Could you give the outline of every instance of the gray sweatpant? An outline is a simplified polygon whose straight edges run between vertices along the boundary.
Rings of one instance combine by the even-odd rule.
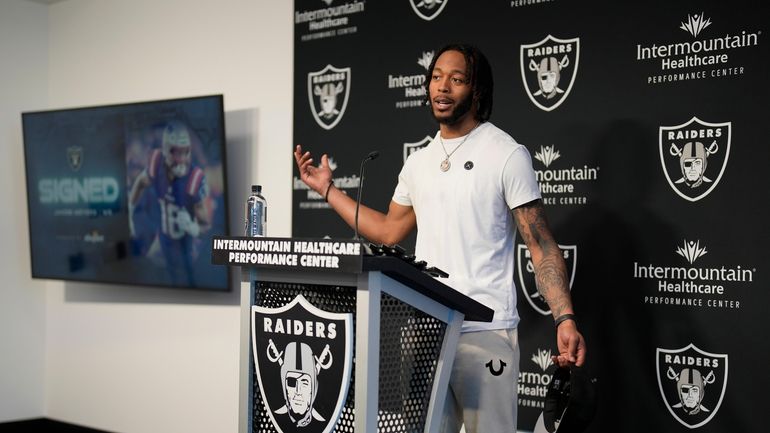
[[[469,332],[461,334],[451,374],[441,429],[445,433],[457,433],[464,424],[466,433],[516,433],[517,401],[517,388],[520,358],[517,329],[501,330]]]

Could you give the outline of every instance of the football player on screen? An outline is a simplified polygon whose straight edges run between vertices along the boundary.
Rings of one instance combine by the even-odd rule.
[[[159,206],[158,240],[173,284],[193,284],[193,263],[197,256],[196,239],[211,227],[210,214],[207,205],[208,188],[204,171],[192,162],[192,145],[190,131],[182,122],[172,121],[165,125],[162,135],[161,148],[153,150],[146,167],[135,179],[129,195],[129,226],[132,238],[137,236],[135,218],[136,209],[144,191],[149,187],[153,191]]]

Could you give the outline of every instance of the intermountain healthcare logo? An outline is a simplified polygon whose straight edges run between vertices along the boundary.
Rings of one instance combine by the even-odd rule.
[[[540,150],[535,153],[535,159],[543,163],[545,167],[549,167],[551,163],[560,158],[562,156],[558,150],[555,150],[555,146],[551,146],[541,146]]]
[[[281,308],[269,308],[252,306],[252,347],[260,393],[273,426],[280,432],[328,433],[333,430],[347,397],[352,365],[352,314],[340,314],[323,311],[311,305],[301,294]]]
[[[311,112],[318,125],[327,130],[334,128],[341,120],[347,106],[349,98],[352,72],[350,67],[344,68],[337,68],[329,64],[323,70],[308,73],[308,96]]]
[[[708,39],[700,39],[701,35],[712,33],[718,26],[702,13],[692,14],[680,21],[678,28],[690,36],[691,40],[681,40],[671,43],[656,43],[646,46],[637,43],[636,60],[641,61],[656,59],[660,60],[659,70],[647,76],[647,84],[655,84],[709,78],[733,76],[744,74],[744,66],[735,65],[729,58],[729,52],[734,49],[757,46],[762,31],[750,32],[745,30],[728,32],[721,36]]]
[[[550,308],[542,296],[537,289],[534,270],[534,266],[532,262],[531,253],[525,244],[518,244],[516,256],[517,264],[517,271],[522,292],[529,303],[536,311],[543,315],[547,315],[551,314]],[[575,275],[576,267],[577,245],[559,245],[567,267],[567,272],[570,277],[569,283],[571,291]]]
[[[408,157],[412,154],[428,146],[433,139],[431,136],[426,135],[423,139],[417,142],[411,143],[407,143],[409,142],[403,144],[403,150],[404,164]]]
[[[706,248],[700,246],[700,241],[689,241],[689,242],[685,240],[683,247],[677,247],[676,251],[679,255],[683,257],[691,264],[692,264],[699,258],[708,253],[707,252]]]
[[[675,126],[660,126],[659,131],[659,149],[662,167],[669,184],[677,194],[688,201],[695,202],[708,195],[717,185],[721,179],[726,167],[730,152],[731,142],[731,122],[715,123],[706,122],[694,117],[686,123]]]
[[[672,265],[661,266],[654,264],[644,265],[634,261],[633,278],[640,280],[653,280],[656,285],[655,289],[644,287],[648,293],[643,296],[645,304],[701,308],[740,309],[742,300],[734,299],[738,294],[744,294],[746,290],[739,290],[743,284],[752,285],[757,268],[748,268],[740,266],[715,265],[705,266],[695,264],[704,257],[713,257],[705,245],[699,240],[685,240],[678,246],[670,250],[678,256],[677,263],[684,261],[690,266]]]
[[[534,159],[542,163],[546,169],[539,169],[535,171],[543,203],[547,205],[583,205],[588,203],[588,196],[580,195],[577,188],[582,183],[589,183],[597,181],[600,167],[590,167],[584,164],[583,167],[551,168],[551,164],[562,157],[560,152],[552,145],[550,146],[541,146],[539,151],[535,152]]]
[[[705,19],[702,12],[700,16],[694,15],[688,15],[687,21],[681,23],[680,29],[684,30],[690,33],[693,37],[697,37],[700,32],[711,24],[710,19]]]
[[[424,20],[430,21],[437,17],[443,10],[449,0],[409,0],[410,4],[417,15]]]
[[[358,27],[354,22],[357,16],[365,11],[365,1],[353,0],[355,1],[348,1],[343,4],[332,6],[333,0],[323,0],[324,7],[317,9],[300,11],[296,9],[294,13],[295,32],[302,42],[357,33]],[[307,23],[306,29],[301,25]]]
[[[522,79],[527,94],[532,102],[539,108],[545,111],[550,111],[561,105],[569,94],[576,78],[579,61],[580,38],[566,39],[560,39],[549,35],[542,40],[533,44],[525,44],[520,46],[520,58]]]
[[[728,365],[728,355],[705,352],[691,343],[687,346],[679,349],[667,349],[657,348],[656,359],[657,378],[661,395],[666,406],[673,417],[683,425],[691,429],[701,427],[710,421],[716,414],[721,405],[727,387]]]
[[[519,407],[527,407],[541,409],[543,408],[548,385],[550,384],[551,376],[550,367],[554,365],[551,359],[552,353],[550,349],[546,350],[538,348],[530,359],[538,368],[532,368],[532,364],[523,364],[523,367],[519,374],[517,389],[519,397],[518,402]]]
[[[396,95],[395,107],[399,109],[419,107],[425,107],[425,103],[427,99],[427,93],[425,85],[427,71],[431,63],[434,56],[434,51],[422,51],[420,56],[416,58],[416,63],[413,56],[409,56],[409,60],[408,64],[410,69],[407,73],[388,74],[387,78],[388,88],[392,94]],[[422,68],[415,68],[415,63]]]

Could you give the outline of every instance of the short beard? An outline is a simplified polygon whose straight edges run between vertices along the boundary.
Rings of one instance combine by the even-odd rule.
[[[473,94],[469,93],[466,97],[457,104],[455,108],[449,116],[444,118],[440,118],[436,115],[431,102],[431,112],[438,123],[448,125],[453,125],[457,123],[464,115],[470,111],[473,103]]]

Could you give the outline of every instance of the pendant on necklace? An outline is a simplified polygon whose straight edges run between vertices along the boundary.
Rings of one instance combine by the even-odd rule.
[[[441,171],[446,172],[450,169],[451,165],[448,159],[448,158],[441,162],[440,167]]]

